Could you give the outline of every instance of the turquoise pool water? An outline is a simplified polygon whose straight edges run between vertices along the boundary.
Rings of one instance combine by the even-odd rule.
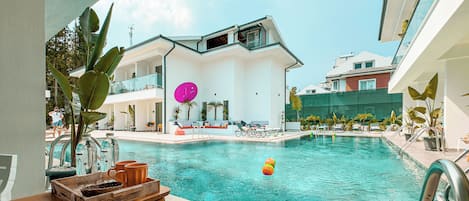
[[[259,200],[281,200],[324,201],[328,200],[379,201],[413,201],[419,198],[422,180],[425,172],[413,162],[405,159],[398,159],[396,153],[380,138],[336,137],[334,141],[329,137],[314,139],[308,138],[285,141],[279,144],[267,143],[210,142],[179,145],[172,145],[124,141],[120,141],[121,160],[134,159],[143,162],[149,163],[149,173],[151,177],[159,178],[162,184],[171,187],[172,194],[192,200],[203,200],[207,201],[220,200],[234,200],[238,201]],[[273,157],[277,162],[273,176],[265,176],[260,172],[264,162],[267,157]]]

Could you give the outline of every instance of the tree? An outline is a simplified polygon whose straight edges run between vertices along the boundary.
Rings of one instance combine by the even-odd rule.
[[[80,34],[79,26],[75,20],[75,27],[66,27],[59,31],[56,35],[46,42],[46,70],[48,73],[46,76],[46,82],[47,88],[52,92],[51,94],[50,101],[47,102],[46,107],[46,119],[49,118],[47,112],[52,110],[56,106],[64,108],[68,111],[66,102],[66,98],[62,91],[58,90],[58,83],[51,74],[49,68],[53,67],[66,76],[71,71],[84,65],[86,61],[86,52],[83,45],[84,41]],[[64,114],[66,120],[66,124],[70,123],[71,117],[69,112]],[[69,78],[70,82],[74,78]],[[45,122],[49,124],[49,121]]]
[[[224,103],[218,102],[210,102],[206,105],[212,106],[214,109],[214,120],[217,120],[217,108],[224,105],[222,104]]]
[[[187,120],[190,120],[190,112],[191,108],[195,107],[196,105],[197,107],[197,103],[193,101],[189,101],[187,100],[185,101],[181,104],[186,106],[188,110],[187,111]]]
[[[297,122],[299,119],[299,113],[302,109],[302,103],[300,97],[296,95],[297,91],[296,93],[297,88],[295,87],[293,87],[290,92],[290,104],[292,105],[292,109],[296,111],[297,115]]]

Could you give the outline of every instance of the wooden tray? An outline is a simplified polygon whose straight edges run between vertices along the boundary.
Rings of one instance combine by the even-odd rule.
[[[80,189],[86,186],[91,185],[102,183],[113,179],[108,177],[106,173],[100,172],[87,175],[70,177],[59,179],[54,180],[51,182],[52,190],[52,194],[61,200],[66,201],[131,201],[139,199],[149,195],[159,193],[160,189],[160,181],[156,179],[148,178],[146,183],[124,188],[114,191],[90,197],[86,197],[82,195]]]

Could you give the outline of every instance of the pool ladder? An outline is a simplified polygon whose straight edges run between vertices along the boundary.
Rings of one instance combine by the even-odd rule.
[[[462,170],[455,162],[448,160],[444,159],[440,159],[432,163],[426,174],[422,190],[420,196],[420,201],[434,201],[437,195],[437,190],[441,179],[441,175],[444,174],[446,175],[448,181],[449,188],[446,188],[444,197],[438,195],[437,200],[443,200],[448,201],[449,199],[450,190],[448,189],[453,189],[454,200],[459,201],[469,201],[469,181],[466,176],[466,175]]]

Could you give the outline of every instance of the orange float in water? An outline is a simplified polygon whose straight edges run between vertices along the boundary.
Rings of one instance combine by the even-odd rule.
[[[276,163],[274,159],[270,158],[268,158],[267,160],[266,158],[265,164],[269,164],[270,165],[274,168],[275,168],[275,163]]]
[[[269,164],[265,164],[262,169],[263,174],[266,175],[272,175],[274,172],[274,168],[273,166]]]

